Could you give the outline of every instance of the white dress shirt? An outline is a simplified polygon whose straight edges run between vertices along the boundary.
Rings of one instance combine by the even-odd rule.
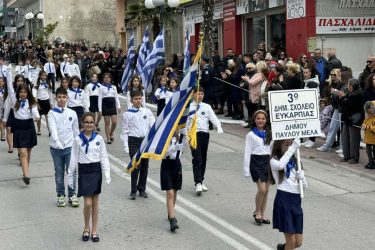
[[[16,110],[13,106],[14,111],[14,115],[16,119],[22,120],[35,119],[39,119],[40,117],[37,107],[37,105],[34,105],[30,110],[28,101],[27,98],[24,107],[21,107],[21,104],[18,110]]]
[[[24,66],[17,65],[15,68],[15,70],[16,74],[20,74],[23,75],[24,71]]]
[[[41,69],[38,67],[30,67],[29,70],[29,77],[28,77],[31,83],[35,85],[37,81],[39,74],[39,73]]]
[[[85,92],[81,89],[77,89],[81,92],[79,93],[77,93],[69,88],[68,87],[67,93],[68,91],[68,99],[67,106],[70,107],[78,107],[80,106],[84,108],[85,112],[88,112],[88,105],[86,96]]]
[[[115,98],[116,104],[117,109],[120,109],[121,107],[116,87],[113,85],[108,89],[109,88],[105,85],[102,85],[102,86],[99,91],[98,104],[99,112],[102,112],[102,102],[103,98],[111,98],[109,97]]]
[[[158,100],[163,99],[167,98],[166,97],[166,92],[167,94],[166,87],[159,87],[155,92],[154,94],[155,96]]]
[[[63,61],[60,65],[60,71],[63,77],[65,74],[68,74],[68,68],[69,62],[65,61]]]
[[[77,76],[81,79],[81,77],[80,70],[78,65],[74,63],[71,63],[67,65],[67,74],[70,76],[68,77]]]
[[[172,97],[175,92],[173,91],[168,90],[165,95],[165,103],[167,104]]]
[[[263,139],[256,135],[255,135],[253,131],[251,131],[247,134],[245,142],[245,149],[243,167],[243,175],[247,177],[250,176],[250,169],[251,155],[270,155],[271,151],[271,149],[270,145],[265,144]]]
[[[52,100],[52,92],[48,85],[49,84],[45,82],[43,85],[42,81],[37,89],[35,84],[34,88],[33,86],[32,93],[33,95],[36,99],[41,100],[48,100],[49,98],[51,106],[53,105]],[[46,83],[47,87],[45,85]]]
[[[54,63],[50,62],[48,62],[44,64],[44,71],[48,73],[49,74],[54,74],[56,78],[56,69]]]
[[[23,67],[23,75],[27,80],[29,77],[29,71],[31,67],[30,64],[25,64]]]
[[[85,90],[85,92],[87,97],[94,96],[99,96],[99,89],[100,89],[102,85],[98,82],[96,83],[97,85],[98,86],[94,88],[96,89],[93,89],[95,85],[94,83],[90,82],[90,83],[86,85]]]
[[[86,145],[82,146],[83,141],[78,135],[73,139],[73,143],[71,151],[71,155],[69,167],[68,172],[68,180],[70,186],[73,182],[73,176],[77,171],[78,167],[78,163],[85,164],[100,162],[101,166],[102,172],[107,180],[110,180],[110,166],[107,152],[105,143],[101,135],[97,135],[93,140],[89,142],[88,150],[87,154],[85,151]]]
[[[11,100],[12,99],[8,96],[4,101],[4,105],[3,108],[4,108],[3,113],[2,120],[5,124],[9,116],[10,111],[12,107]]]
[[[79,129],[78,120],[76,112],[68,108],[55,107],[59,110],[62,110],[62,113],[54,111],[53,109],[48,112],[48,123],[50,134],[49,143],[50,147],[58,149],[63,149],[67,148],[72,147],[73,141],[75,136],[76,136],[80,133]]]
[[[155,121],[155,117],[150,110],[146,108],[140,107],[138,112],[133,112],[129,111],[129,110],[123,113],[122,127],[122,131],[120,137],[123,143],[125,149],[128,147],[128,138],[129,136],[141,138],[146,136],[148,132],[153,125]],[[133,108],[130,110],[138,110]]]
[[[209,131],[209,121],[213,122],[212,123],[218,130],[221,129],[221,124],[211,107],[211,106],[205,103],[201,102],[200,104],[199,102],[199,109],[195,112],[197,112],[197,132],[204,132],[208,133]],[[190,104],[190,114],[191,114],[188,119],[188,127],[190,127],[192,122],[197,105],[195,101]]]
[[[13,82],[12,76],[12,72],[11,68],[5,65],[1,65],[0,68],[0,74],[2,77],[6,77],[7,81],[6,85],[7,84],[12,84]]]

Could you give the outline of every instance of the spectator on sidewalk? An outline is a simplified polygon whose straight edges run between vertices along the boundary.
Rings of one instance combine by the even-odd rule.
[[[340,69],[341,71],[342,65],[342,64],[340,60],[336,58],[336,53],[333,51],[329,51],[327,55],[328,56],[328,60],[326,64],[326,73],[325,78],[328,79],[329,77],[330,72],[334,69]]]
[[[367,101],[364,106],[364,110],[366,114],[366,117],[362,125],[362,127],[364,130],[364,143],[366,143],[366,148],[368,159],[368,164],[365,165],[365,168],[370,169],[375,169],[375,125],[374,127],[375,121],[375,101]]]
[[[319,74],[320,90],[322,91],[325,85],[326,75],[326,64],[327,60],[323,57],[322,58],[322,53],[320,49],[316,48],[315,53],[314,59],[316,70],[317,70]]]
[[[363,100],[365,104],[367,101],[371,101],[375,100],[375,73],[373,73],[368,76],[364,86],[363,95]]]
[[[360,86],[363,90],[364,89],[367,78],[369,75],[375,73],[375,55],[369,55],[366,63],[367,63],[365,68],[361,74],[359,76],[359,80]]]
[[[343,123],[342,132],[341,138],[344,158],[340,162],[349,162],[349,164],[357,164],[359,161],[359,154],[361,135],[361,129],[360,127],[364,119],[363,104],[362,92],[359,85],[358,80],[354,79],[350,79],[348,83],[348,93],[340,99],[340,104],[342,108],[342,119]]]

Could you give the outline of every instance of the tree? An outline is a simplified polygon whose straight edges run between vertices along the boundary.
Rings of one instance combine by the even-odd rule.
[[[156,38],[160,32],[160,28],[161,24],[169,25],[173,27],[177,24],[176,23],[173,18],[173,14],[175,14],[177,9],[175,8],[171,8],[167,5],[151,9],[146,8],[142,0],[134,4],[130,4],[127,9],[125,14],[129,20],[130,25],[139,25],[145,23],[143,22],[152,21],[152,26],[153,38]]]
[[[213,37],[214,25],[213,18],[214,4],[214,0],[203,0],[202,6],[203,14],[203,25],[202,23],[203,28],[202,28],[204,36],[203,45],[203,53],[209,56],[211,55],[214,46]]]
[[[36,29],[36,36],[34,40],[37,44],[43,46],[41,47],[45,47],[47,44],[50,36],[58,25],[58,22],[54,22],[56,23],[46,25],[45,27],[40,28]]]

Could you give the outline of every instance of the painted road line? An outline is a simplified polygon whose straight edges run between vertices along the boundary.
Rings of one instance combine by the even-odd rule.
[[[230,231],[234,234],[240,237],[259,249],[271,250],[272,248],[256,238],[248,234],[235,226],[215,215],[196,204],[183,197],[179,193],[177,200],[186,206],[198,213],[202,215]],[[128,164],[115,156],[108,154],[109,158],[124,168],[121,168],[124,169]],[[157,188],[160,188],[160,183],[152,179],[153,178],[148,177],[148,183]],[[116,168],[117,172],[122,170],[117,168]],[[162,197],[164,202],[165,197]]]

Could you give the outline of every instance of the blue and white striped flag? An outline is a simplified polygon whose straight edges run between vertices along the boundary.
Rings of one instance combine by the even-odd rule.
[[[188,29],[186,32],[185,41],[184,58],[183,71],[185,75],[188,71],[191,63],[190,54],[190,35]]]
[[[157,67],[164,58],[164,28],[156,38],[153,44],[153,48],[150,54],[147,56],[145,65],[144,66],[140,75],[141,79],[142,79],[142,83],[145,88],[146,92],[149,93],[152,91],[152,86],[151,84],[152,78]]]
[[[189,111],[188,105],[189,105],[196,82],[198,63],[194,63],[189,70],[181,83],[180,88],[173,95],[161,113],[157,118],[154,124],[146,136],[141,145],[139,150],[128,165],[126,171],[131,172],[139,166],[142,158],[148,158],[158,160],[163,159],[169,146],[174,133],[177,129],[185,127]]]
[[[126,63],[122,77],[121,82],[121,87],[124,92],[128,92],[127,91],[128,84],[133,74],[133,70],[132,66],[134,61],[135,55],[136,53],[134,43],[134,34],[132,33],[129,43],[128,47],[128,51]]]
[[[150,41],[148,27],[146,27],[143,38],[141,46],[138,52],[138,57],[136,67],[136,74],[140,75],[146,62],[146,59],[151,49],[150,45]],[[144,84],[143,82],[142,84]]]

